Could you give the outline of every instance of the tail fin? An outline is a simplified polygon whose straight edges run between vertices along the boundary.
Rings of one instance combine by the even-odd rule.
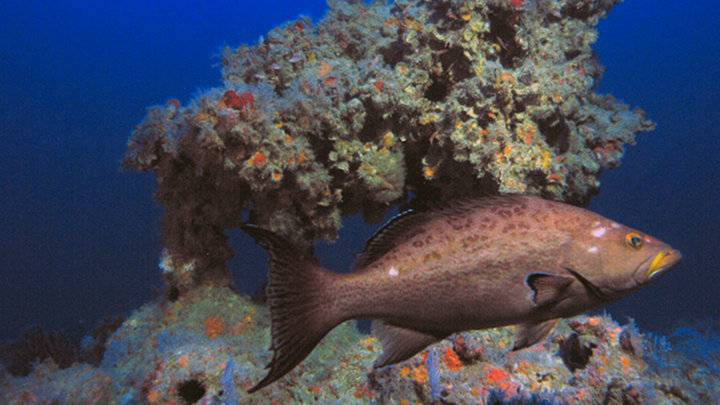
[[[284,376],[309,355],[314,348],[326,334],[342,321],[341,317],[334,315],[329,311],[327,287],[332,280],[334,274],[320,266],[313,257],[307,257],[283,237],[273,232],[251,225],[242,225],[242,229],[258,241],[268,251],[270,268],[266,292],[271,315],[272,333],[271,349],[274,353],[271,362],[265,367],[270,370],[263,379],[247,392],[252,393],[268,385]]]

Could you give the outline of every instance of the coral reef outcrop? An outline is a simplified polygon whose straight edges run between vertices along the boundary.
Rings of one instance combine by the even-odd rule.
[[[157,174],[157,199],[163,206],[164,276],[177,292],[208,282],[229,284],[225,261],[234,254],[226,242],[225,230],[237,227],[245,219],[289,237],[306,248],[319,239],[335,240],[343,216],[362,211],[368,221],[381,219],[389,207],[406,202],[412,195],[425,201],[471,194],[525,193],[582,204],[598,191],[600,173],[617,165],[627,144],[633,144],[636,134],[654,128],[643,112],[593,91],[603,71],[591,46],[598,39],[597,24],[618,1],[556,0],[401,0],[393,2],[329,1],[330,11],[317,25],[304,17],[274,29],[255,45],[224,49],[222,60],[223,85],[201,92],[184,107],[177,99],[151,108],[130,137],[123,167]]]

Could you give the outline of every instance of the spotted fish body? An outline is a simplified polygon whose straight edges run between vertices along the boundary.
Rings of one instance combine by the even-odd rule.
[[[606,305],[642,287],[679,261],[680,253],[661,241],[581,208],[528,196],[503,196],[460,201],[441,208],[401,214],[378,232],[358,257],[352,273],[340,274],[324,269],[312,258],[303,256],[283,238],[269,231],[246,225],[244,230],[263,243],[271,258],[267,292],[272,321],[272,349],[274,353],[267,376],[249,391],[255,391],[280,378],[306,357],[325,334],[346,319],[372,318],[374,332],[384,345],[384,352],[376,362],[376,367],[397,363],[455,332],[515,324],[520,325],[514,350],[531,346],[546,336],[560,319]]]

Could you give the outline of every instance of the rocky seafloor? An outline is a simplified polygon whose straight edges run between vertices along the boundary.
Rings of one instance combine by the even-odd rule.
[[[245,391],[265,375],[264,365],[269,362],[270,323],[267,308],[227,288],[205,287],[173,300],[159,299],[136,310],[106,339],[98,356],[76,356],[77,361],[59,367],[54,360],[73,348],[62,346],[46,335],[44,361],[36,360],[26,376],[13,375],[17,365],[8,360],[31,359],[30,348],[42,353],[38,339],[6,345],[1,351],[5,366],[0,373],[0,404],[276,404],[299,403],[341,404],[356,403],[398,404],[554,404],[577,403],[614,404],[709,404],[720,399],[720,336],[712,325],[679,328],[667,338],[639,331],[632,321],[622,326],[606,315],[580,316],[562,321],[549,338],[530,348],[512,353],[513,327],[459,333],[394,366],[373,370],[372,364],[383,348],[374,337],[359,332],[354,322],[348,322],[333,330],[307,359],[281,380],[251,395]],[[81,352],[97,346],[97,334],[85,338]]]

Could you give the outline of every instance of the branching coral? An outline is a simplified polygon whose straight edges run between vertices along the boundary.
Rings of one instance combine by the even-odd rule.
[[[176,102],[151,108],[143,122],[133,132],[123,164],[125,168],[156,173],[159,190],[155,196],[164,206],[163,238],[168,254],[165,273],[170,284],[184,288],[210,281],[226,283],[229,279],[223,263],[232,256],[223,231],[238,226],[245,212],[256,224],[285,234],[304,247],[321,238],[335,239],[342,216],[362,211],[368,220],[380,219],[390,206],[406,201],[410,193],[421,199],[450,198],[468,194],[527,193],[583,204],[598,190],[601,172],[618,164],[624,144],[632,143],[636,134],[654,127],[641,110],[631,110],[611,97],[592,92],[602,71],[590,46],[597,38],[596,24],[618,1],[550,0],[520,1],[496,0],[398,0],[391,4],[330,0],[330,12],[315,26],[306,17],[275,28],[258,44],[223,51],[223,86],[203,93],[183,108]]]

